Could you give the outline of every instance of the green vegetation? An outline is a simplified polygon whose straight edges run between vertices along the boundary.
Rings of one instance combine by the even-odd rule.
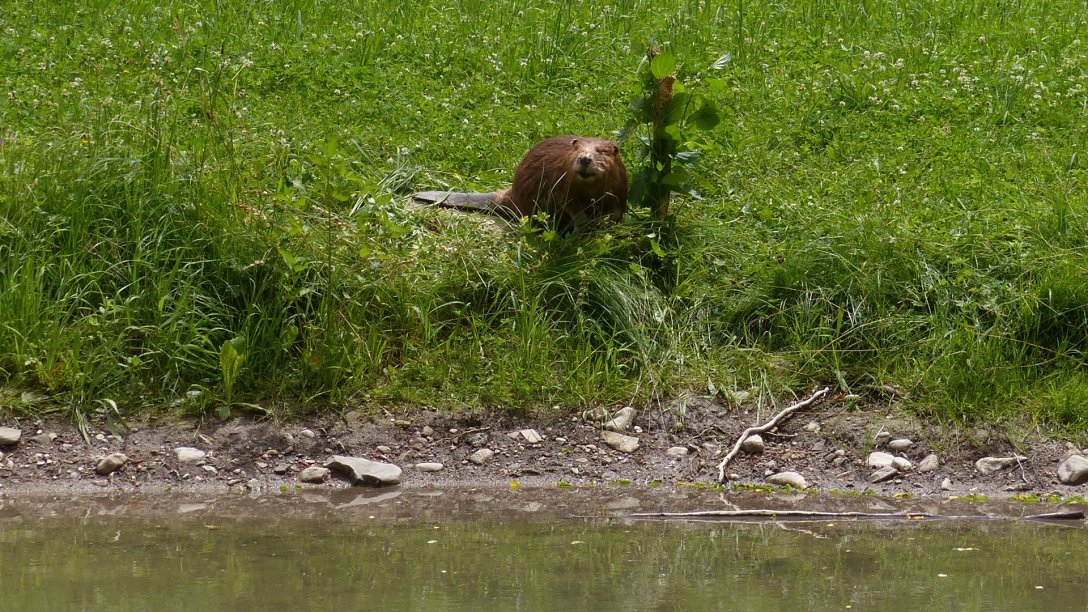
[[[256,408],[280,414],[332,405],[423,404],[450,409],[484,406],[516,410],[643,401],[687,388],[785,393],[823,380],[857,391],[879,382],[906,390],[910,407],[947,423],[1018,418],[1071,430],[1088,426],[1088,273],[1084,151],[1088,138],[1088,43],[1080,41],[1088,15],[1083,4],[917,0],[819,3],[563,2],[362,3],[201,1],[109,2],[9,4],[0,17],[0,408],[17,411],[65,409],[80,419],[113,399],[121,413],[163,409],[178,397],[193,411]],[[507,183],[521,154],[538,139],[564,132],[608,136],[626,121],[648,40],[654,39],[677,57],[676,74],[722,113],[719,126],[695,133],[702,157],[691,179],[702,200],[674,196],[665,223],[641,209],[609,233],[579,238],[482,229],[479,219],[408,207],[405,194],[425,189],[489,190]]]

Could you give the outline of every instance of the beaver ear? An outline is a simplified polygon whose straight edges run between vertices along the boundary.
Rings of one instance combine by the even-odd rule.
[[[618,145],[613,145],[611,153],[612,155],[617,156],[619,155],[619,150]]]
[[[573,140],[572,138],[570,145],[573,147],[578,145],[579,141],[579,139],[575,138]]]

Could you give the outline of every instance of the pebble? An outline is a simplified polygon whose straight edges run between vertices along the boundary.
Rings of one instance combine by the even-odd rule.
[[[741,444],[741,450],[750,454],[756,454],[763,453],[765,449],[765,445],[761,436],[757,434],[754,434],[745,439]]]
[[[177,447],[174,451],[178,461],[182,463],[189,463],[203,460],[206,456],[205,451],[190,447]]]
[[[666,450],[666,455],[673,458],[683,458],[688,456],[690,451],[687,447],[683,446],[673,446]]]
[[[493,457],[494,453],[491,449],[482,448],[469,455],[468,460],[477,465],[482,465],[488,461]]]
[[[622,432],[627,430],[632,424],[637,413],[633,407],[625,406],[618,411],[614,417],[603,425],[604,429],[616,432]]]
[[[475,448],[483,447],[487,444],[489,439],[489,435],[485,432],[478,432],[469,436],[468,441],[469,445]]]
[[[0,427],[0,446],[6,446],[18,443],[21,438],[22,431],[18,429],[9,427]]]
[[[811,421],[805,425],[803,429],[808,432],[817,433],[821,430],[821,424],[817,421]]]
[[[633,452],[639,448],[639,438],[611,431],[602,431],[602,439],[604,443],[613,448],[622,452],[627,453]]]
[[[381,453],[389,453],[392,451],[391,447],[390,447],[386,445],[380,445],[376,447],[376,450]]]
[[[299,480],[306,483],[320,484],[328,481],[331,477],[331,470],[325,467],[319,466],[309,466],[300,472],[299,476]]]
[[[217,468],[211,465],[204,465],[203,464],[202,469],[210,474],[217,474],[218,471]]]
[[[281,462],[274,467],[273,470],[274,473],[279,475],[286,474],[289,468],[288,464]]]
[[[883,452],[877,451],[870,454],[867,459],[867,465],[870,467],[879,468],[890,467],[895,459],[893,455]]]
[[[985,475],[990,474],[1017,465],[1019,461],[1023,461],[1027,457],[1017,456],[1012,457],[985,457],[978,460],[975,464],[977,471]]]
[[[422,435],[426,437],[432,437],[435,433],[433,428],[429,426],[424,426],[421,431]]]
[[[878,483],[893,479],[900,473],[893,466],[886,466],[879,469],[872,474],[868,480],[872,483]]]
[[[949,491],[953,491],[953,486],[952,482],[950,478],[945,478],[940,485],[942,490]]]
[[[534,429],[524,429],[519,432],[528,444],[537,444],[541,442],[542,438],[538,432]]]
[[[766,477],[768,483],[781,486],[789,486],[800,489],[808,488],[809,484],[801,474],[791,471],[785,471]]]
[[[897,452],[901,452],[906,450],[913,446],[913,441],[906,439],[895,439],[888,442],[887,447],[892,450]]]
[[[351,479],[353,484],[376,485],[392,485],[400,482],[402,472],[401,468],[393,464],[368,460],[369,459],[348,456],[334,455],[325,463],[325,467],[344,473]]]
[[[891,466],[900,472],[904,472],[909,471],[913,469],[913,464],[908,460],[902,457],[893,457],[892,461]]]
[[[422,462],[416,464],[415,467],[418,470],[424,472],[434,472],[441,471],[444,467],[442,463],[434,462]]]
[[[1088,480],[1088,459],[1080,455],[1075,455],[1070,457],[1060,464],[1057,471],[1057,475],[1061,484],[1072,485],[1078,485]]]
[[[305,429],[301,430],[300,435],[304,437],[309,439],[313,439],[316,437],[316,433],[309,429]]]
[[[113,453],[101,459],[96,465],[95,470],[96,474],[103,476],[109,475],[127,463],[128,459],[127,456],[121,453]]]
[[[921,473],[926,473],[934,471],[938,469],[940,464],[938,456],[935,454],[929,454],[919,463],[917,471]]]

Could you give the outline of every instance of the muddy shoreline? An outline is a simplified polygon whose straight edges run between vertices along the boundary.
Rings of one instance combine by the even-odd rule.
[[[427,410],[375,417],[358,410],[337,416],[280,422],[247,418],[130,422],[130,429],[91,427],[89,446],[72,423],[62,420],[8,420],[0,425],[22,429],[20,442],[0,448],[0,496],[93,495],[118,492],[237,493],[350,488],[349,481],[335,476],[323,484],[301,484],[298,474],[308,466],[323,465],[331,455],[349,455],[395,464],[403,468],[402,486],[411,488],[560,488],[589,489],[610,486],[716,489],[719,462],[745,428],[767,421],[777,410],[748,406],[728,407],[703,398],[690,398],[665,406],[639,409],[627,435],[638,438],[639,448],[630,452],[617,451],[602,440],[602,426],[589,415],[554,414],[521,419],[483,413],[459,417]],[[916,421],[882,406],[859,407],[835,397],[784,420],[780,427],[764,435],[764,450],[757,454],[740,453],[726,469],[733,476],[725,490],[784,491],[767,484],[768,475],[790,470],[803,476],[812,491],[847,497],[860,495],[904,499],[1006,498],[1032,496],[1078,501],[1088,493],[1088,485],[1068,486],[1059,483],[1055,471],[1071,446],[1055,439],[1019,436],[1014,447],[1008,435],[992,430],[952,431]],[[913,466],[885,482],[869,482],[874,470],[866,462],[872,451],[884,451],[909,461]],[[984,456],[1024,456],[1010,468],[982,475],[974,463]],[[103,477],[94,471],[102,456],[122,452],[129,461],[116,471]],[[202,460],[179,462],[174,449],[193,447],[206,453]],[[923,473],[916,466],[931,453],[940,458],[937,469]],[[481,466],[469,461],[468,457],[483,447],[494,452]],[[886,447],[890,440],[911,440],[909,448],[895,452]],[[440,471],[428,472],[415,468],[418,463],[442,463]],[[533,430],[541,439],[534,443],[522,431]]]

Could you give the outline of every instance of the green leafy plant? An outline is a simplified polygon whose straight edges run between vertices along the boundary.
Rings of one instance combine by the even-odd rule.
[[[245,336],[237,336],[223,343],[220,352],[220,365],[224,388],[225,402],[219,409],[220,418],[225,418],[229,416],[230,408],[233,403],[233,396],[234,386],[246,358],[247,342]]]

